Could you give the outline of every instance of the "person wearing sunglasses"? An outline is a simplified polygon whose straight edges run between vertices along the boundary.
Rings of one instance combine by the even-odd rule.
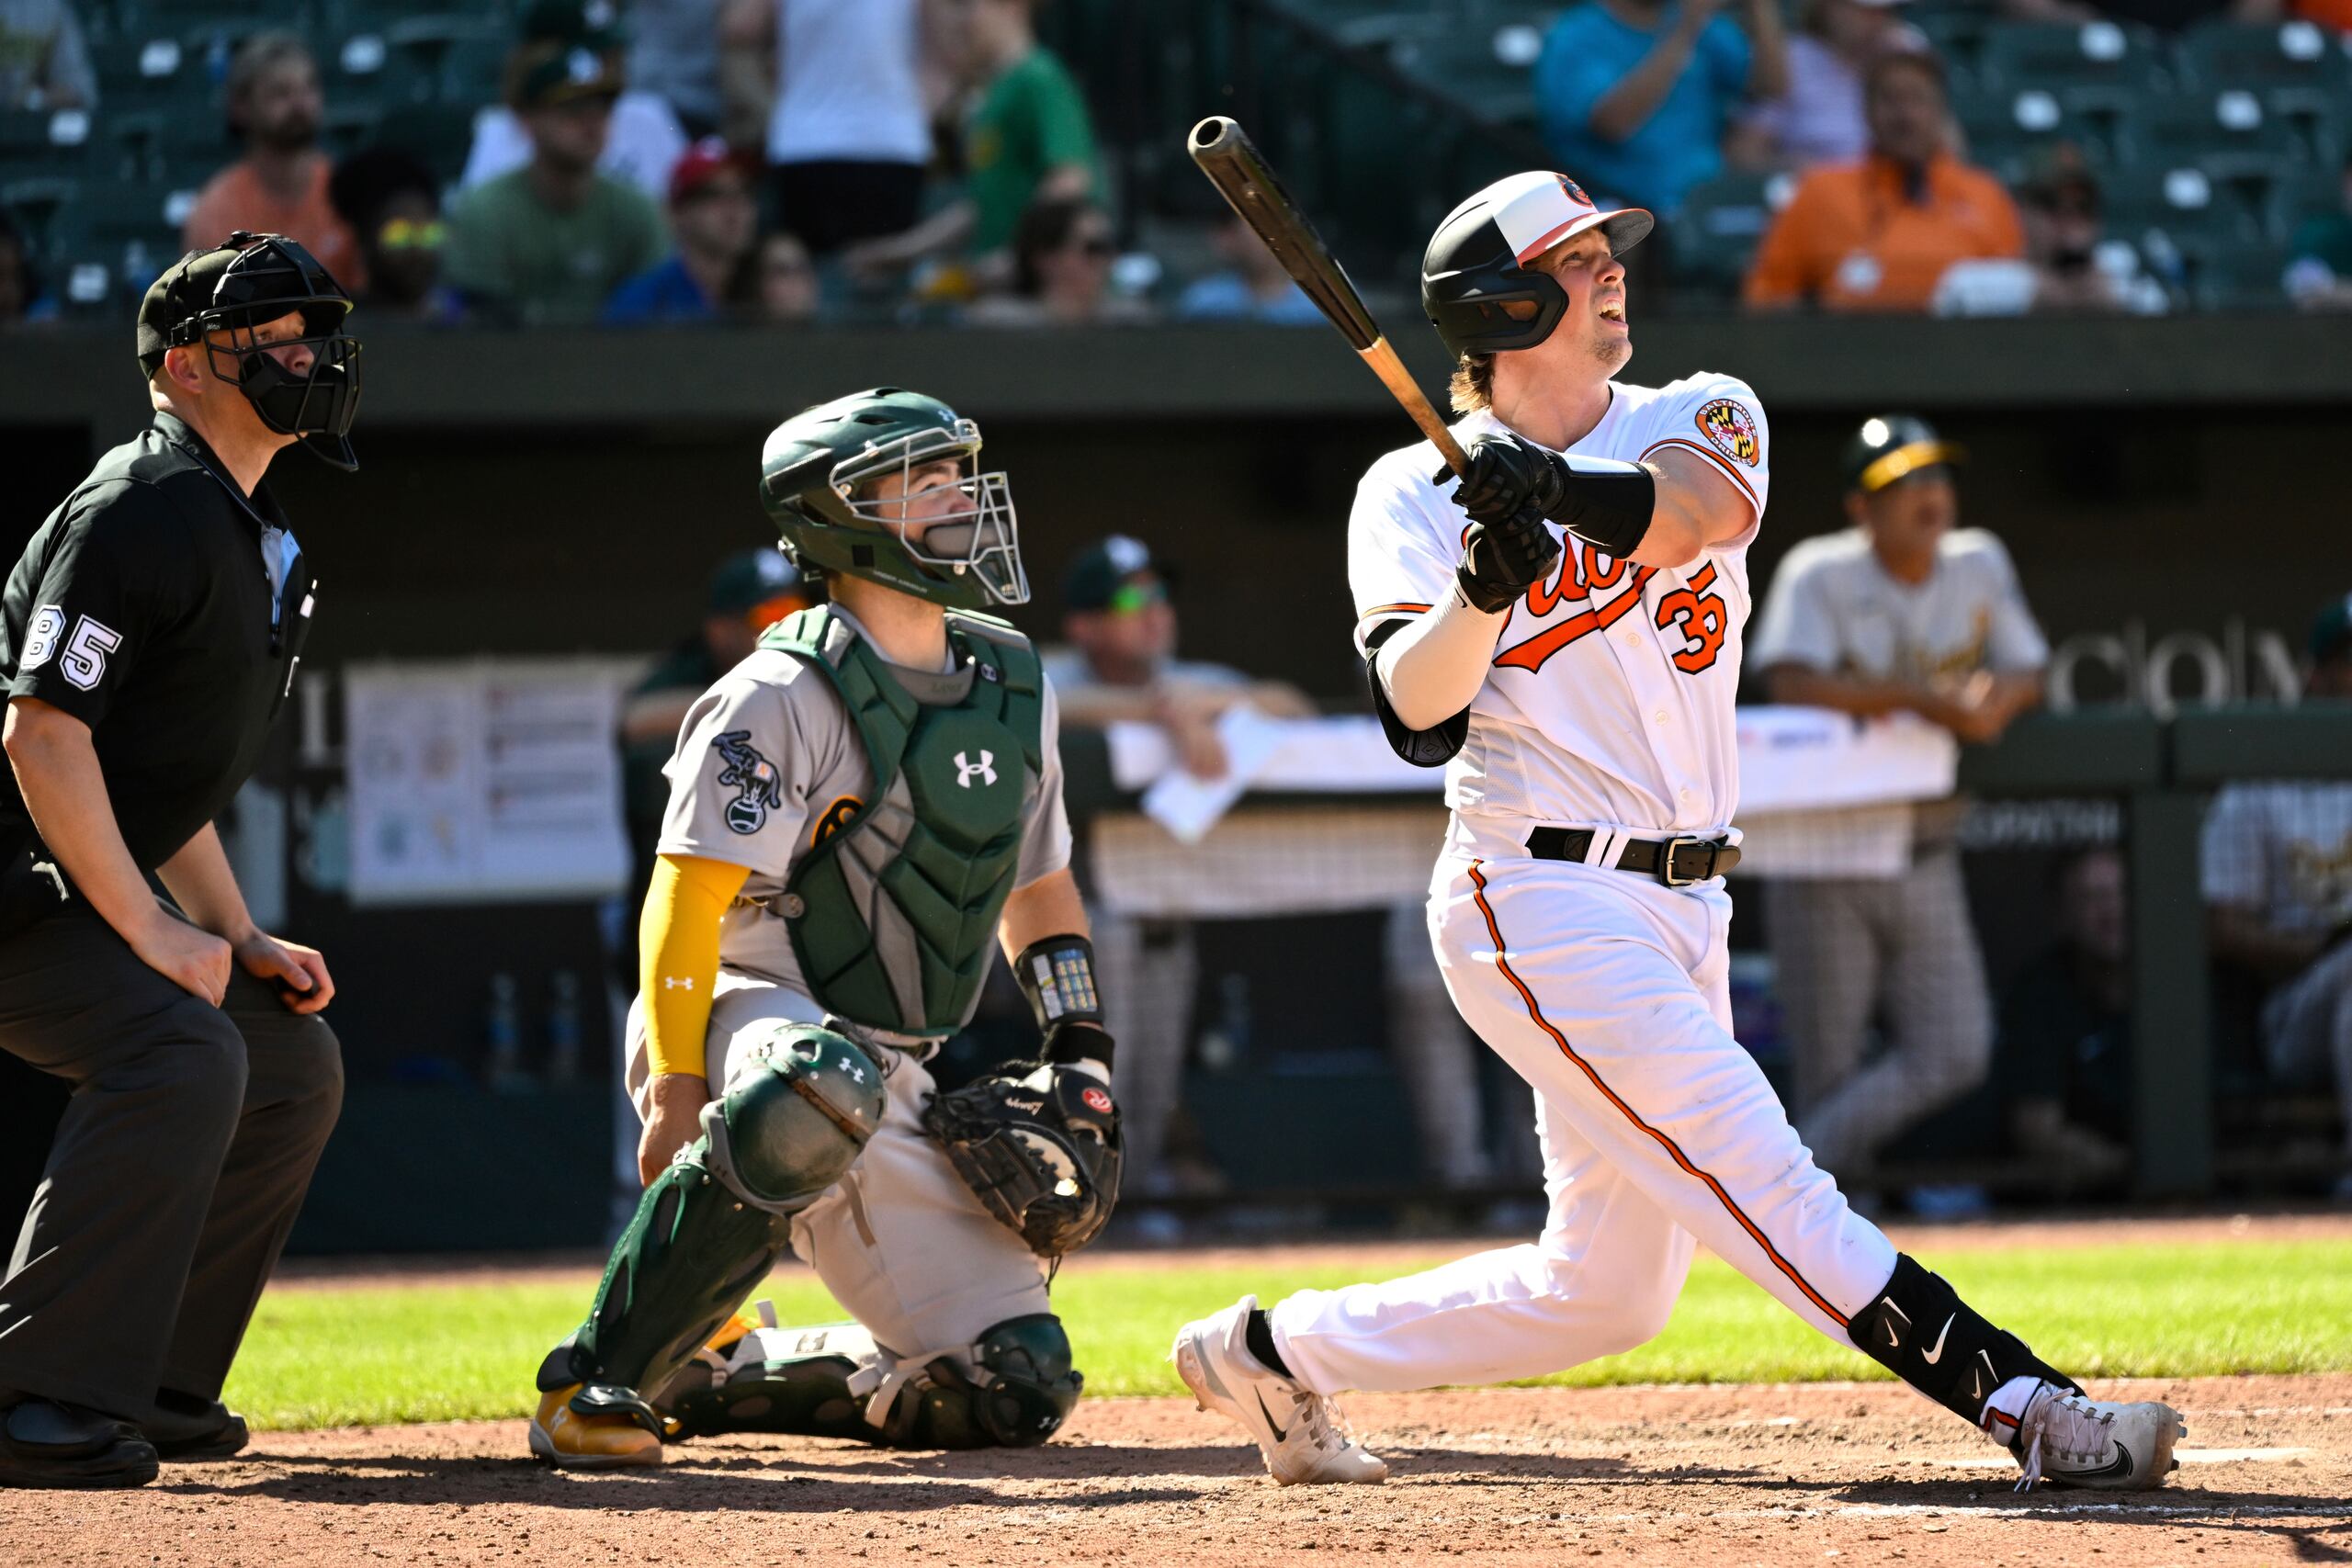
[[[441,265],[447,228],[441,215],[437,178],[418,158],[398,147],[374,146],[353,153],[337,164],[328,186],[329,200],[356,236],[369,284],[359,297],[373,317],[448,324],[463,314],[457,296],[441,282]]]
[[[1114,294],[1111,288],[1112,265],[1118,252],[1108,216],[1090,199],[1047,196],[1032,202],[1023,212],[1013,235],[1014,272],[1011,294],[982,299],[972,306],[965,318],[975,325],[1012,326],[1134,324],[1149,321],[1155,314],[1146,302]]]

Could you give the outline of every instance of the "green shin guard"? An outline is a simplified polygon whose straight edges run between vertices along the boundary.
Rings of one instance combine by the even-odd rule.
[[[752,1330],[721,1358],[699,1359],[669,1389],[662,1404],[680,1437],[732,1431],[780,1432],[859,1439],[881,1446],[932,1450],[1034,1446],[1048,1439],[1075,1405],[1083,1384],[1059,1322],[1051,1314],[1033,1314],[994,1325],[969,1347],[900,1359],[883,1350],[855,1324]]]
[[[590,1314],[571,1340],[548,1356],[537,1378],[542,1393],[581,1382],[571,1405],[582,1414],[624,1415],[660,1435],[662,1425],[650,1402],[689,1361],[772,1268],[787,1245],[792,1214],[812,1201],[848,1171],[881,1118],[883,1093],[880,1070],[856,1045],[829,1030],[779,1023],[768,1037],[738,1047],[757,1053],[767,1072],[736,1071],[736,1086],[703,1111],[704,1133],[650,1185],[610,1259]]]

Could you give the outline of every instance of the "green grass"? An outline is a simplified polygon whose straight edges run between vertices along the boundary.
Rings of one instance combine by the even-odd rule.
[[[2133,1245],[2016,1253],[1972,1251],[1928,1258],[1989,1317],[2018,1331],[2049,1360],[2080,1376],[2171,1376],[2352,1371],[2352,1241],[2245,1242],[2169,1246]],[[258,1425],[278,1428],[514,1416],[528,1413],[538,1360],[583,1315],[594,1280],[274,1290],[262,1302],[226,1397]],[[1340,1286],[1367,1275],[1358,1267],[1160,1269],[1137,1266],[1072,1270],[1056,1289],[1093,1395],[1173,1394],[1180,1390],[1164,1355],[1174,1326],[1251,1291],[1268,1301],[1294,1288]],[[1661,1382],[1779,1382],[1884,1376],[1875,1363],[1810,1331],[1725,1265],[1702,1256],[1668,1330],[1648,1346],[1541,1381],[1578,1385]],[[842,1315],[809,1275],[794,1274],[768,1290],[786,1323],[832,1320]]]

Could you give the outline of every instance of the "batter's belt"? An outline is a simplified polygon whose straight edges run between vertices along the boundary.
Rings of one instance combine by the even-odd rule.
[[[1691,886],[1729,871],[1741,860],[1741,849],[1725,840],[1677,836],[1657,840],[1632,840],[1626,842],[1613,868],[1651,876],[1671,888]],[[1586,863],[1595,836],[1591,829],[1544,827],[1531,831],[1524,844],[1531,857]]]

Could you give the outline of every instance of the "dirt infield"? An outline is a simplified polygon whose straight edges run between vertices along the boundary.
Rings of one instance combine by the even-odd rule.
[[[750,1564],[948,1562],[969,1564],[1270,1562],[1310,1552],[1402,1563],[1508,1553],[1515,1560],[1745,1564],[2269,1563],[2352,1560],[2352,1375],[2109,1384],[2175,1401],[2190,1422],[2182,1471],[2159,1493],[2013,1495],[2013,1461],[1914,1394],[1887,1384],[1492,1391],[1356,1397],[1348,1414],[1396,1471],[1384,1487],[1277,1489],[1237,1431],[1171,1400],[1089,1401],[1052,1446],[1021,1452],[904,1455],[811,1439],[727,1439],[677,1447],[659,1473],[559,1475],[526,1460],[520,1422],[262,1435],[238,1461],[169,1468],[158,1484],[135,1494],[0,1494],[0,1562],[216,1565],[664,1562],[718,1568]]]

